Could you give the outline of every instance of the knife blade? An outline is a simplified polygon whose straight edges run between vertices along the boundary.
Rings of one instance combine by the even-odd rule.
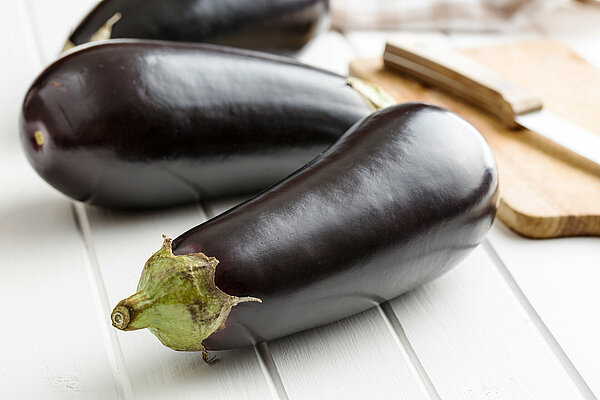
[[[544,109],[541,100],[531,92],[505,79],[490,69],[448,47],[409,33],[401,33],[388,40],[383,57],[386,67],[402,72],[459,96],[496,116],[502,123],[511,128],[524,127],[546,138],[581,157],[600,165],[600,136]]]

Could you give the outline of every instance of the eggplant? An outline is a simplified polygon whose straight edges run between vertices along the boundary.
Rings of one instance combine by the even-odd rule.
[[[24,100],[20,121],[21,142],[29,161],[40,176],[57,189],[73,199],[103,207],[122,209],[156,208],[245,193],[253,194],[277,182],[305,164],[333,143],[353,124],[373,111],[371,102],[356,89],[358,81],[349,82],[347,78],[302,64],[288,58],[222,46],[122,39],[78,47],[53,63],[34,81]]]
[[[188,231],[172,241],[166,238],[161,249],[150,258],[144,268],[136,294],[118,303],[111,316],[114,327],[123,330],[149,328],[163,344],[176,350],[201,351],[207,361],[206,351],[237,348],[275,339],[347,317],[391,299],[434,279],[447,271],[479,244],[493,222],[498,204],[498,176],[492,151],[477,130],[456,114],[438,107],[419,103],[408,103],[383,109],[357,123],[326,151],[289,177],[238,206]]]
[[[65,45],[65,49],[92,41],[113,38],[131,38],[209,43],[248,48],[284,52],[296,51],[302,47],[315,33],[320,22],[326,14],[328,7],[328,0],[103,0],[87,15],[71,33]]]

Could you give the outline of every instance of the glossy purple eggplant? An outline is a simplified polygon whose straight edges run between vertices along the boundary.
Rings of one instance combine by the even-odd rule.
[[[300,170],[246,202],[192,229],[165,245],[146,264],[136,295],[121,301],[113,313],[113,325],[128,330],[149,327],[165,345],[180,350],[231,349],[271,340],[348,317],[402,294],[445,273],[479,244],[493,222],[498,200],[498,177],[492,152],[476,129],[454,113],[437,107],[418,103],[409,103],[380,110],[353,126],[331,147]],[[219,296],[230,295],[224,302],[229,307],[217,308],[204,296],[190,296],[178,303],[172,299],[181,299],[182,286],[163,284],[173,277],[192,282],[215,282]],[[150,318],[158,304],[173,307],[156,318]],[[197,332],[189,327],[214,327]],[[141,308],[139,298],[150,299]],[[202,280],[196,274],[208,270]]]
[[[371,112],[370,104],[341,76],[301,64],[291,59],[221,46],[133,40],[116,40],[98,44],[83,46],[65,55],[47,68],[35,81],[25,97],[20,121],[21,141],[30,163],[46,181],[65,194],[77,200],[104,207],[130,209],[161,207],[242,193],[255,193],[280,180],[306,163],[334,142],[353,124]]]
[[[113,38],[131,38],[178,41],[211,43],[238,47],[287,52],[299,49],[313,36],[321,19],[326,15],[328,0],[103,0],[83,19],[70,35],[65,49],[94,40]]]

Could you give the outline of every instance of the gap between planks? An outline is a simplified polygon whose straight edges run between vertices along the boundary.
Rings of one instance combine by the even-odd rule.
[[[129,377],[126,370],[123,352],[118,339],[116,331],[108,322],[108,317],[111,312],[111,308],[104,282],[94,248],[92,244],[91,231],[88,218],[86,213],[85,206],[81,203],[72,202],[71,204],[76,225],[82,238],[87,260],[87,267],[90,278],[94,300],[101,328],[105,346],[116,384],[117,390],[124,400],[133,399],[133,394]]]
[[[376,307],[393,337],[397,345],[401,350],[410,367],[415,378],[428,398],[432,400],[442,400],[438,392],[406,335],[401,323],[391,307],[388,301],[387,301]]]
[[[89,224],[84,206],[80,203],[71,203],[74,221],[83,241],[86,255],[85,259],[93,295],[96,311],[99,315],[101,328],[107,356],[117,391],[124,400],[133,398],[130,382],[126,372],[122,350],[115,332],[107,324],[107,315],[110,315],[110,307],[106,291],[91,241]],[[24,17],[23,22],[28,26],[31,37],[32,50],[34,57],[38,62],[38,68],[42,68],[46,64],[44,55],[40,46],[40,34],[33,21],[32,7],[29,0],[18,2]]]
[[[268,385],[274,398],[278,400],[289,400],[289,398],[286,391],[267,343],[263,342],[253,346],[264,375],[267,379]]]
[[[486,237],[481,245],[487,253],[512,293],[518,300],[527,315],[552,352],[566,372],[583,397],[588,400],[598,400],[595,395],[554,336],[535,309],[522,290],[488,239]]]

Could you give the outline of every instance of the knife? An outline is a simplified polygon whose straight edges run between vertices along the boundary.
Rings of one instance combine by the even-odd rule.
[[[399,71],[457,95],[496,116],[502,123],[511,128],[524,127],[549,139],[555,143],[584,158],[600,165],[600,136],[544,109],[541,100],[529,91],[505,79],[498,74],[473,60],[449,48],[413,34],[403,33],[395,36],[387,42],[383,58],[386,67]]]

